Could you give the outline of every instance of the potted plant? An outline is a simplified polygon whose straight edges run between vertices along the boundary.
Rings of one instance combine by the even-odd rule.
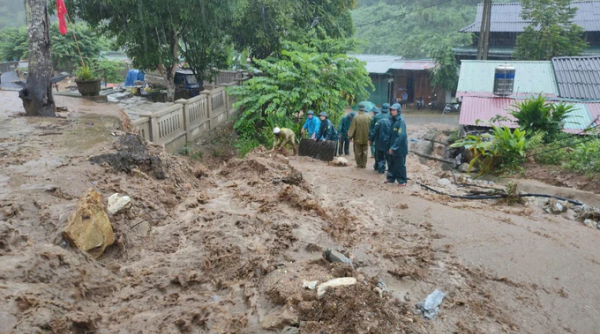
[[[90,66],[85,65],[78,68],[75,73],[76,75],[76,83],[79,91],[82,96],[98,96],[101,90],[101,79],[97,78]]]

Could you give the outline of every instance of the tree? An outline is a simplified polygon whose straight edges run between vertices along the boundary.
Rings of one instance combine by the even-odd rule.
[[[322,39],[329,38],[347,38],[353,35],[353,25],[350,10],[356,8],[357,0],[238,0],[238,17],[231,32],[235,44],[238,50],[250,50],[250,54],[253,58],[264,59],[271,55],[279,55],[284,41],[294,41],[298,42],[305,36],[307,31],[315,30],[320,33],[314,37]]]
[[[587,44],[582,38],[584,31],[582,27],[575,24],[571,23],[578,9],[575,7],[571,7],[569,0],[522,0],[521,19],[531,22],[517,38],[517,42],[515,52],[515,57],[519,59],[532,60],[547,60],[557,56],[576,56],[586,49]]]
[[[280,57],[270,57],[264,60],[255,59],[256,65],[263,74],[246,82],[241,86],[230,87],[229,93],[237,97],[237,106],[243,106],[243,110],[235,125],[242,141],[249,141],[265,144],[270,138],[272,126],[291,126],[294,113],[303,110],[326,111],[333,122],[340,118],[346,106],[368,95],[367,89],[373,87],[364,63],[344,54],[348,47],[348,42],[344,40],[323,40],[314,39],[310,44],[299,44],[292,42],[284,42]]]
[[[453,53],[451,47],[447,46],[448,47],[443,47],[432,52],[432,55],[436,63],[436,67],[431,74],[431,83],[433,87],[439,87],[449,91],[454,91],[457,89],[458,81],[458,67]]]
[[[140,69],[150,71],[157,70],[167,83],[168,98],[173,101],[175,92],[174,77],[181,61],[180,55],[188,55],[191,59],[185,59],[201,82],[206,70],[220,61],[212,61],[217,57],[222,57],[222,51],[226,49],[219,47],[224,43],[222,31],[226,29],[233,14],[226,11],[233,8],[232,4],[234,0],[140,0],[66,0],[67,8],[77,16],[108,35],[116,38],[116,45],[125,49],[126,53]],[[202,45],[193,43],[202,40]],[[209,48],[214,46],[220,46],[214,50]],[[219,16],[214,16],[217,11]],[[210,18],[210,22],[204,21]]]
[[[27,38],[28,34],[27,27],[25,26],[20,28],[8,27],[0,30],[0,56],[2,61],[10,61],[19,60],[25,58],[28,52],[29,47]]]
[[[55,116],[56,109],[54,100],[53,99],[51,79],[53,74],[52,69],[51,46],[48,11],[46,0],[25,0],[27,14],[29,49],[28,53],[29,69],[29,73],[25,88],[19,92],[19,96],[22,100],[27,116]]]
[[[57,70],[71,72],[75,67],[80,65],[78,49],[72,34],[74,32],[77,38],[81,53],[84,58],[90,60],[95,60],[99,58],[102,51],[110,48],[110,44],[108,40],[94,31],[88,26],[84,24],[77,24],[70,27],[71,31],[65,35],[60,34],[57,23],[50,26],[50,35],[52,47],[53,61],[53,68]],[[0,31],[0,54],[3,60],[10,61],[28,58],[27,27],[21,28],[5,28]]]

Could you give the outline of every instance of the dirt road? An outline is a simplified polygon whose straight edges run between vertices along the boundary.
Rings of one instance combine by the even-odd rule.
[[[596,316],[600,301],[597,284],[600,273],[600,255],[596,251],[600,233],[573,220],[571,210],[560,215],[549,214],[534,202],[509,206],[502,202],[454,200],[425,191],[414,182],[419,181],[447,191],[457,191],[456,186],[439,187],[438,179],[448,177],[436,162],[423,164],[412,155],[408,160],[410,186],[402,189],[383,184],[375,171],[333,166],[304,157],[286,157],[258,149],[241,160],[235,159],[207,167],[184,158],[166,155],[156,146],[146,147],[165,173],[156,179],[144,165],[125,171],[113,169],[112,160],[92,165],[90,157],[124,151],[118,110],[64,101],[73,110],[62,119],[27,119],[8,112],[0,124],[0,299],[0,333],[278,333],[286,326],[297,327],[301,333],[599,333],[600,323]],[[62,243],[60,233],[78,198],[90,187],[98,191],[104,200],[113,193],[128,194],[134,200],[131,209],[109,216],[118,241],[97,260]],[[437,288],[447,294],[434,321],[423,319],[414,306]],[[328,290],[322,298],[303,286],[303,281],[323,282],[340,277],[355,277],[358,284]],[[328,248],[347,254],[354,265],[327,262],[321,255]],[[409,132],[416,134],[422,130],[411,125]]]

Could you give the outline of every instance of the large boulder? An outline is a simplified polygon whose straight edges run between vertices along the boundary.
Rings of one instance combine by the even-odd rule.
[[[97,258],[103,253],[106,247],[112,245],[115,240],[112,226],[105,211],[100,194],[91,189],[78,201],[76,208],[70,216],[62,233],[63,238],[71,245],[89,253],[92,257]]]

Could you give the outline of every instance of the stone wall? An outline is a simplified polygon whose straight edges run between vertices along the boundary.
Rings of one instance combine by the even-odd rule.
[[[236,76],[233,82],[229,82],[211,90],[204,90],[200,95],[190,99],[177,100],[174,104],[156,112],[138,113],[140,117],[132,121],[139,134],[146,140],[156,144],[165,145],[167,152],[176,153],[188,142],[192,142],[206,135],[212,130],[218,128],[237,112],[233,107],[235,100],[227,94],[226,87],[239,85],[248,78],[240,78]]]

